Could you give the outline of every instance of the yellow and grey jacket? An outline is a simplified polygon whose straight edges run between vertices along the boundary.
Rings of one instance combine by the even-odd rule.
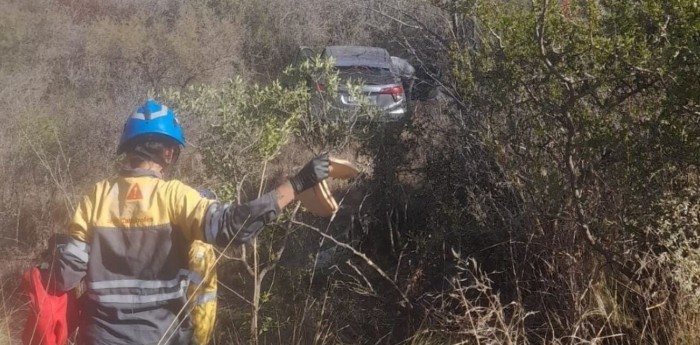
[[[84,278],[86,290],[83,302],[78,344],[102,345],[123,344],[190,344],[192,337],[192,329],[185,308],[187,286],[191,276],[188,266],[188,251],[195,240],[224,246],[231,241],[237,244],[245,243],[255,237],[279,212],[274,192],[266,194],[260,198],[241,205],[224,204],[204,198],[194,189],[176,180],[166,181],[146,170],[123,170],[118,177],[101,181],[82,199],[69,228],[72,241],[60,247],[56,266],[59,287],[66,291],[76,287]]]
[[[190,245],[189,258],[190,281],[187,290],[187,297],[188,305],[186,309],[192,322],[193,333],[192,342],[195,345],[203,345],[208,344],[212,336],[216,318],[217,301],[216,296],[218,282],[216,268],[216,254],[212,245],[196,240]]]

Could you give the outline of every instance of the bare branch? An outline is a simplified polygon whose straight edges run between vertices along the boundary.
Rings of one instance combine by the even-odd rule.
[[[394,288],[398,292],[402,299],[402,306],[412,308],[412,306],[409,300],[402,290],[397,286],[396,282],[389,277],[385,272],[368,257],[365,254],[358,251],[348,244],[338,241],[333,237],[324,233],[319,229],[305,223],[294,220],[292,220],[293,223],[316,232],[324,238],[329,240],[338,246],[350,251],[355,255],[363,260],[366,264],[372,268]]]

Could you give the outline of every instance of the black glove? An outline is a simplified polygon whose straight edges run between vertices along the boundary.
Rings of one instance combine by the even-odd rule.
[[[289,180],[294,190],[297,194],[314,186],[328,177],[329,173],[330,163],[328,153],[324,153],[311,160],[294,176]]]

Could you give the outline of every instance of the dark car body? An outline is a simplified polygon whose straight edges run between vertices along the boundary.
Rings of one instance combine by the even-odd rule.
[[[321,54],[321,58],[332,58],[334,62],[334,67],[338,72],[340,80],[337,95],[333,101],[333,106],[342,109],[351,109],[360,107],[364,104],[377,107],[381,115],[374,120],[385,122],[402,120],[405,116],[407,111],[407,98],[401,80],[392,70],[392,60],[388,52],[383,48],[359,46],[326,46]],[[360,95],[352,95],[347,86],[348,81],[361,85]]]

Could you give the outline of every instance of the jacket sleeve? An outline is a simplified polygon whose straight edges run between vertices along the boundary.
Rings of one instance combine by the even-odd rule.
[[[225,246],[231,241],[237,245],[248,243],[259,234],[265,225],[273,221],[279,214],[280,210],[277,204],[276,192],[273,191],[264,195],[257,199],[240,205],[214,203],[208,208],[205,220],[204,229],[204,237],[206,242],[215,244],[219,246]]]
[[[67,240],[57,242],[53,263],[53,271],[56,278],[56,288],[60,291],[68,291],[78,286],[86,274],[89,254],[89,248],[86,243],[88,223],[93,203],[89,196],[85,196],[79,205],[70,224],[68,232],[70,236],[66,236]]]
[[[60,291],[68,291],[78,286],[87,273],[88,249],[86,243],[72,238],[68,243],[57,245],[55,259],[53,264],[56,280],[56,288]]]

